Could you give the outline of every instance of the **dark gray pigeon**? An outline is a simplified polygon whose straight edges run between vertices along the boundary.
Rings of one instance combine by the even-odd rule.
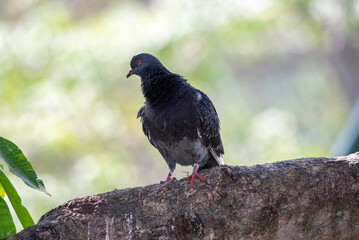
[[[169,167],[169,172],[165,181],[160,181],[163,183],[170,181],[177,163],[183,165],[193,165],[193,173],[182,180],[191,180],[190,189],[193,185],[195,178],[203,179],[196,171],[215,166],[224,164],[223,159],[224,150],[220,135],[219,119],[216,110],[208,96],[199,90],[191,86],[182,76],[172,73],[164,67],[156,57],[146,53],[142,53],[133,57],[130,63],[131,69],[127,75],[127,78],[134,74],[141,76],[141,86],[145,99],[145,103],[138,112],[137,118],[141,117],[143,131],[151,143],[161,154]]]

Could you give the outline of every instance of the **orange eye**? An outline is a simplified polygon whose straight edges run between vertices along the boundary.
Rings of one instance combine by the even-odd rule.
[[[138,59],[137,61],[136,59],[136,64],[138,65],[142,64],[142,61]]]

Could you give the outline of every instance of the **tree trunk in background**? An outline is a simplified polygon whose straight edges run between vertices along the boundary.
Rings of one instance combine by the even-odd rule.
[[[352,109],[342,130],[332,148],[331,153],[332,156],[345,155],[358,151],[359,151],[359,66],[359,48],[348,39],[349,36],[345,36],[339,31],[335,31],[335,29],[328,28],[327,31],[331,41],[330,54],[328,58],[336,71],[344,89],[349,102]]]
[[[35,239],[191,239],[330,239],[359,239],[359,152],[346,157],[332,158],[316,158],[298,159],[248,167],[223,166],[201,171],[202,176],[206,179],[205,183],[196,181],[193,188],[189,189],[189,182],[173,181],[162,185],[158,184],[109,192],[97,195],[82,197],[71,200],[45,214],[36,225],[31,226],[7,240],[20,239],[28,240]]]
[[[345,36],[340,36],[340,34],[336,34],[332,33],[331,36],[332,45],[330,54],[328,57],[333,67],[336,71],[344,89],[349,102],[352,108],[359,98],[359,49],[346,39],[345,40]],[[343,46],[334,47],[337,45],[341,45]]]

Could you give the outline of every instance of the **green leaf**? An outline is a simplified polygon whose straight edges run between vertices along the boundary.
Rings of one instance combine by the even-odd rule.
[[[8,178],[5,173],[4,170],[0,168],[0,182],[4,188],[9,200],[13,207],[23,227],[25,228],[29,226],[34,224],[34,222],[31,216],[27,210],[21,203],[21,199],[17,192]]]
[[[2,158],[8,166],[11,172],[20,178],[29,186],[35,189],[42,191],[51,196],[47,191],[42,180],[38,178],[30,162],[26,158],[22,152],[15,144],[8,140],[4,138],[0,137],[0,158]]]
[[[11,215],[8,207],[7,204],[3,198],[0,198],[0,237],[1,239],[15,234],[16,232],[16,228]]]
[[[0,184],[0,197],[3,198],[4,198],[5,194],[5,191],[1,183]]]
[[[0,197],[3,198],[4,198],[5,194],[5,191],[0,181]],[[3,169],[3,167],[0,163],[0,168]]]

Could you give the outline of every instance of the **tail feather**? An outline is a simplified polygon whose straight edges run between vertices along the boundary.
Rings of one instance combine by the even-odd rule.
[[[200,171],[204,169],[208,169],[219,165],[224,165],[223,157],[222,154],[219,154],[219,156],[216,154],[214,154],[214,151],[210,149],[211,154],[208,155],[210,156],[205,165],[199,168],[198,171]]]
[[[217,154],[211,147],[209,149],[212,155],[215,159],[217,161],[218,165],[224,165],[223,155],[221,153]]]

